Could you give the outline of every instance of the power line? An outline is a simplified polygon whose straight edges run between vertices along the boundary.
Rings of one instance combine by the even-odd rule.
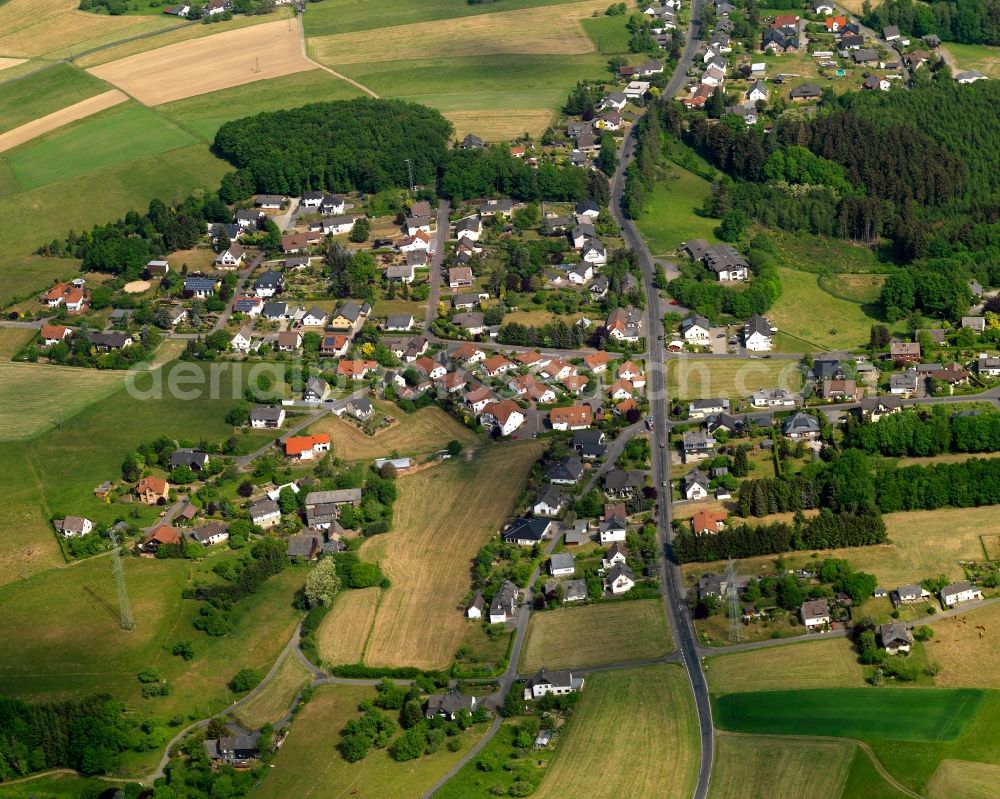
[[[112,564],[118,591],[120,610],[120,625],[123,630],[131,631],[135,624],[127,593],[123,568],[123,555],[117,534],[113,528],[110,532],[111,541],[114,548],[112,555]]]

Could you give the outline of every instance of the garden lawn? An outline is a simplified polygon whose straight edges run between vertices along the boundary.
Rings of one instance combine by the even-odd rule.
[[[534,673],[542,668],[557,669],[592,666],[636,660],[646,660],[666,655],[673,648],[665,620],[662,604],[658,599],[596,604],[578,608],[568,607],[532,614],[518,672],[524,674]]]
[[[165,119],[156,112],[134,102],[131,101],[59,129],[11,150],[5,157],[22,189],[29,190],[86,174],[94,170],[160,154],[197,143],[195,137]]]
[[[879,322],[874,308],[836,297],[823,290],[819,284],[820,276],[785,267],[778,268],[782,284],[782,294],[768,313],[768,317],[779,330],[802,341],[806,345],[825,350],[845,348],[850,350],[868,344],[871,325]],[[817,313],[817,309],[822,309],[822,313]]]
[[[791,360],[763,359],[752,360],[736,359],[714,360],[683,357],[670,360],[667,365],[667,390],[670,397],[684,400],[705,397],[724,397],[744,400],[755,391],[761,388],[785,388],[796,392],[802,387],[802,376],[799,363]]]
[[[347,685],[319,686],[312,699],[297,716],[290,733],[276,756],[254,796],[263,799],[301,799],[305,797],[391,797],[395,799],[418,799],[462,757],[485,730],[481,724],[460,734],[461,748],[453,753],[443,746],[434,754],[399,763],[392,760],[384,750],[371,749],[366,759],[350,764],[342,758],[337,748],[341,731],[348,720],[359,718],[358,705],[364,700],[374,698],[376,692],[370,687]]]
[[[682,668],[672,664],[588,675],[581,698],[568,723],[560,732],[561,741],[536,795],[539,799],[561,799],[568,796],[587,796],[596,799],[613,799],[625,795],[633,799],[690,796],[695,786],[699,757],[698,726],[689,683]]]
[[[157,111],[208,141],[212,141],[218,128],[226,122],[266,111],[294,108],[310,103],[350,99],[363,94],[357,88],[323,70],[311,70],[243,85],[172,102],[158,107]]]
[[[359,552],[364,560],[377,561],[392,584],[383,593],[365,654],[365,663],[372,666],[413,666],[435,670],[449,666],[465,633],[465,620],[461,605],[470,590],[469,564],[480,548],[499,531],[517,496],[523,491],[528,472],[543,448],[542,442],[532,441],[513,444],[503,444],[479,450],[471,462],[458,458],[399,479],[392,532],[367,540]]]
[[[107,84],[66,63],[61,63],[38,71],[32,75],[0,85],[0,108],[4,109],[0,122],[0,132],[8,131],[85,99],[103,93],[110,88]],[[5,73],[0,79],[7,79]]]
[[[711,185],[707,180],[672,163],[667,165],[665,176],[659,177],[653,190],[648,194],[645,211],[636,222],[652,253],[660,256],[674,252],[682,242],[699,237],[713,243],[717,242],[714,232],[720,220],[700,215],[700,210],[710,195]]]
[[[407,456],[427,456],[445,448],[450,440],[457,440],[466,447],[474,447],[480,443],[479,436],[437,407],[427,407],[410,414],[404,413],[393,403],[375,402],[376,412],[393,416],[398,422],[370,437],[353,423],[331,414],[323,418],[310,428],[310,433],[325,433],[330,435],[332,450],[335,456],[348,461],[369,460],[392,455]]]
[[[830,799],[840,796],[850,770],[856,746],[848,741],[816,740],[791,740],[767,736],[746,736],[721,733],[716,737],[716,751],[708,795],[709,799],[743,799],[747,797],[794,797],[798,799]]]
[[[884,688],[877,691],[861,688],[845,688],[790,691],[776,691],[726,694],[713,701],[716,726],[725,730],[769,734],[813,735],[915,742],[951,741],[959,737],[974,716],[984,696],[984,691],[964,689]]]
[[[864,673],[851,642],[845,637],[784,645],[714,657],[705,662],[705,670],[711,690],[715,695],[742,691],[865,686]],[[816,669],[817,663],[823,663],[823,669]]]

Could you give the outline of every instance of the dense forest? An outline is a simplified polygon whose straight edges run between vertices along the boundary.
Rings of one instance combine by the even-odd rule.
[[[51,768],[72,768],[88,775],[106,773],[113,768],[120,753],[133,748],[141,749],[146,735],[136,728],[135,722],[126,719],[123,705],[107,696],[94,696],[82,700],[33,705],[14,699],[0,698],[0,781]]]
[[[875,7],[867,0],[863,8],[863,22],[881,32],[888,25],[897,25],[903,33],[921,37],[930,34],[937,34],[942,40],[973,44],[1000,45],[1000,3],[995,0],[933,0],[929,3],[918,0],[887,0]]]
[[[951,452],[980,453],[1000,451],[1000,414],[992,412],[974,414],[951,414],[940,404],[931,410],[913,410],[884,416],[878,422],[861,425],[850,422],[845,430],[845,445],[873,454],[894,457],[908,456],[925,457]]]
[[[219,194],[228,202],[238,201],[256,192],[297,195],[309,190],[377,192],[384,189],[411,185],[410,166],[414,183],[433,186],[446,160],[453,127],[440,113],[427,107],[402,101],[359,98],[350,100],[312,104],[293,109],[261,113],[224,124],[217,132],[213,145],[216,152],[239,168],[225,177]]]

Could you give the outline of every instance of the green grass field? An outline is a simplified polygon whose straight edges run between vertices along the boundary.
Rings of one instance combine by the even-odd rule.
[[[296,107],[310,103],[348,99],[362,95],[358,89],[323,70],[312,70],[248,84],[172,102],[158,107],[157,111],[210,142],[221,125],[228,121],[261,112]]]
[[[57,280],[78,276],[79,260],[34,256],[26,256],[16,262],[4,263],[0,268],[3,278],[0,282],[0,308],[17,300],[33,296]],[[0,197],[0,205],[4,199]]]
[[[307,35],[311,37],[349,32],[375,29],[406,24],[501,12],[573,2],[575,0],[505,0],[501,2],[472,4],[453,0],[427,0],[421,3],[414,0],[344,0],[336,4],[331,3],[310,5],[303,19]]]
[[[662,255],[673,252],[685,240],[703,238],[713,243],[717,241],[714,232],[720,220],[703,216],[698,213],[710,194],[710,183],[703,178],[674,164],[668,164],[667,176],[658,180],[654,189],[648,196],[646,209],[637,223],[652,253]]]
[[[764,648],[710,658],[705,661],[705,671],[712,693],[719,694],[746,691],[864,686],[864,672],[850,641],[843,638],[837,638]],[[815,663],[823,663],[823,670],[815,669]]]
[[[613,799],[625,795],[637,799],[690,796],[694,787],[698,765],[698,730],[695,710],[687,677],[680,666],[668,665],[601,673],[588,676],[580,702],[565,730],[555,756],[536,795],[540,799],[560,799],[567,796],[585,795],[594,799]]]
[[[720,728],[733,731],[770,734],[816,735],[915,742],[933,742],[955,740],[965,729],[975,714],[984,696],[984,691],[965,689],[907,689],[885,688],[877,691],[861,688],[795,690],[728,694],[717,698],[714,703],[714,719]]]
[[[15,784],[4,784],[0,790],[0,798],[5,799],[77,799],[81,796],[85,795],[85,791],[94,791],[93,795],[98,795],[99,791],[106,790],[110,784],[106,781],[96,778],[85,779],[71,774],[57,774]]]
[[[665,655],[673,648],[666,625],[662,604],[658,599],[576,607],[567,607],[532,615],[519,669],[524,674],[532,673],[543,667],[554,669],[591,666],[610,663],[649,659]]]
[[[152,158],[162,153],[196,144],[198,140],[154,111],[131,101],[67,126],[18,147],[6,154],[5,158],[22,189],[29,190],[66,180],[100,169],[144,158]],[[97,183],[93,187],[98,190],[101,184]]]
[[[417,799],[461,758],[484,731],[482,725],[468,730],[459,737],[461,748],[453,753],[443,746],[434,754],[405,762],[395,762],[382,750],[372,749],[365,759],[355,763],[345,762],[337,749],[341,731],[348,720],[360,717],[358,706],[361,701],[375,697],[374,689],[362,686],[329,685],[318,688],[314,696],[297,717],[288,736],[254,796],[263,799],[301,799],[305,797],[392,797],[396,799]]]
[[[987,45],[962,44],[949,42],[945,45],[954,57],[960,71],[976,69],[991,78],[1000,77],[1000,48]]]
[[[797,362],[788,360],[761,359],[755,360],[709,360],[693,358],[669,360],[667,368],[667,388],[670,396],[682,399],[692,399],[704,397],[724,397],[744,399],[757,389],[783,387],[794,391],[800,389],[802,384],[802,375]]]
[[[61,63],[22,79],[0,84],[0,106],[3,110],[0,120],[0,132],[4,132],[106,91],[110,88],[107,84],[68,64]],[[7,73],[0,73],[0,79],[6,79]]]
[[[626,27],[627,17],[623,16],[603,16],[588,18],[581,21],[582,26],[593,42],[599,53],[607,54],[626,53],[629,47],[630,34]]]
[[[872,248],[839,239],[800,233],[788,232],[761,228],[775,247],[780,263],[802,271],[823,274],[856,273],[882,273],[887,271],[887,267]]]
[[[833,296],[822,289],[819,284],[819,276],[785,267],[779,267],[782,284],[782,294],[768,313],[768,318],[783,332],[817,348],[826,349],[854,348],[862,346],[868,342],[871,325],[879,321],[872,306],[866,306]],[[821,314],[815,311],[820,308],[824,309]]]
[[[868,754],[858,748],[855,752],[846,781],[840,795],[840,799],[907,799],[907,795],[890,785],[878,771]]]

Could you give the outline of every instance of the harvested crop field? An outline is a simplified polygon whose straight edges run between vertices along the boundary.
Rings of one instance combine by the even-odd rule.
[[[0,71],[13,67],[26,62],[28,59],[18,58],[14,58],[0,57]]]
[[[321,624],[317,636],[317,643],[319,654],[324,663],[334,665],[351,664],[361,662],[365,644],[374,621],[379,601],[380,589],[375,587],[364,589],[344,590],[337,596],[331,609]]]
[[[512,444],[504,444],[481,450],[471,462],[459,458],[398,480],[399,493],[392,532],[368,540],[359,551],[363,559],[378,561],[392,585],[384,592],[365,655],[365,663],[374,666],[414,666],[426,669],[443,668],[450,664],[465,634],[465,619],[460,606],[470,587],[470,562],[482,545],[498,533],[525,481],[529,469],[544,448],[542,442],[534,441]]]
[[[90,404],[111,393],[123,385],[123,372],[117,372],[21,363],[0,363],[0,441],[22,440],[33,436],[52,424],[63,423]]]
[[[326,433],[330,435],[332,450],[335,456],[349,461],[368,460],[396,453],[401,456],[414,456],[431,454],[446,447],[449,441],[458,440],[467,448],[475,445],[480,441],[476,434],[443,411],[435,407],[429,407],[410,414],[405,414],[392,404],[375,402],[376,411],[391,415],[400,421],[389,428],[378,433],[373,437],[366,434],[353,423],[330,414],[311,427],[310,433]]]
[[[404,25],[382,29],[376,37],[369,30],[310,38],[311,50],[317,60],[331,65],[430,57],[444,54],[450,57],[523,54],[578,54],[594,52],[595,46],[578,21],[608,7],[605,0],[588,0],[559,6],[558,13],[547,7],[525,9]]]
[[[225,32],[214,36],[177,43],[91,68],[90,73],[119,87],[144,104],[152,106],[188,97],[283,75],[315,69],[315,65],[302,56],[298,22],[278,21]],[[209,61],[212,65],[211,70],[204,67]]]
[[[995,663],[1000,653],[1000,604],[991,604],[958,616],[939,620],[931,625],[935,635],[924,644],[928,661],[940,664],[941,668],[935,678],[935,684],[945,687],[1000,688],[1000,670],[990,667],[984,668],[984,664]]]
[[[250,702],[240,708],[237,713],[240,724],[247,729],[257,729],[268,723],[274,724],[284,717],[298,693],[311,682],[313,676],[293,653],[288,653],[277,672],[261,693]]]
[[[524,109],[518,110],[489,109],[478,111],[452,111],[443,114],[454,124],[456,138],[461,139],[469,133],[473,133],[487,140],[494,141],[506,141],[520,137],[527,133],[536,138],[542,135],[553,119],[553,112],[545,109]]]
[[[853,743],[824,740],[807,741],[765,736],[741,736],[722,733],[717,736],[716,751],[708,799],[742,799],[746,797],[795,797],[799,799],[827,799],[840,796],[848,775],[855,750]]]
[[[45,56],[64,58],[98,46],[141,34],[178,27],[178,21],[161,16],[102,15],[78,11],[79,0],[11,0],[0,7],[0,51],[9,57]]]
[[[666,625],[662,603],[655,599],[601,604],[577,608],[568,607],[532,614],[519,668],[522,674],[532,673],[542,668],[559,669],[571,667],[579,668],[611,663],[651,659],[665,655],[673,648]]]
[[[128,97],[116,88],[79,102],[38,119],[32,121],[0,135],[0,152],[6,151],[46,133],[60,128],[69,123],[89,116],[126,101]]]
[[[947,759],[940,762],[925,792],[928,799],[993,799],[997,796],[998,786],[1000,782],[1000,765]]]
[[[710,658],[704,665],[710,688],[713,693],[726,693],[756,690],[760,691],[805,688],[865,686],[864,673],[849,639],[840,638],[783,645]],[[823,663],[823,669],[816,669],[817,663]]]
[[[590,799],[614,799],[624,796],[634,799],[654,799],[691,796],[694,788],[698,764],[697,718],[688,681],[681,667],[672,664],[593,674],[586,677],[585,689],[571,719],[561,733],[564,737],[537,793],[538,799],[561,799],[574,796],[586,796]],[[760,796],[749,792],[743,796]]]

